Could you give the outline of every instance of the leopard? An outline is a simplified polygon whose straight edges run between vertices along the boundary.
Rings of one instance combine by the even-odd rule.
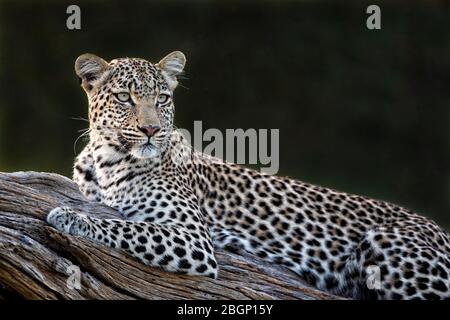
[[[117,219],[103,219],[90,212],[80,212],[70,207],[56,207],[46,217],[47,222],[59,232],[86,239],[127,253],[145,265],[185,275],[219,278],[219,267],[214,250],[224,249],[252,254],[259,259],[285,268],[313,287],[348,299],[450,299],[450,238],[448,232],[429,218],[392,203],[343,192],[285,177],[273,175],[220,159],[195,149],[174,124],[174,91],[185,68],[186,58],[182,52],[174,51],[156,63],[140,58],[119,58],[108,61],[87,52],[75,60],[75,72],[88,98],[89,135],[87,144],[74,161],[73,179],[87,200],[100,203],[116,209],[120,215]]]

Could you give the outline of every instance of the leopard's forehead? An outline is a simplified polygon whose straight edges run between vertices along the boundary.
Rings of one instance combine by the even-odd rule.
[[[133,91],[133,93],[144,97],[154,95],[156,90],[167,90],[167,84],[159,68],[147,60],[138,58],[121,58],[110,61],[112,69],[109,80],[109,83],[117,88],[120,88]]]

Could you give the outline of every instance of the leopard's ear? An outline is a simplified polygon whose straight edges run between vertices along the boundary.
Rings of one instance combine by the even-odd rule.
[[[75,62],[75,71],[79,78],[82,86],[86,92],[90,92],[94,86],[98,84],[103,77],[110,68],[109,64],[101,58],[93,54],[87,53],[78,57]]]
[[[177,77],[182,73],[186,62],[186,57],[182,52],[178,51],[174,51],[166,56],[158,62],[157,67],[159,67],[163,74],[171,90],[175,89],[178,83]]]

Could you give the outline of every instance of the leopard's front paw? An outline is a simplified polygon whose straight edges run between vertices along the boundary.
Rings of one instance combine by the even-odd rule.
[[[57,207],[50,212],[47,217],[47,222],[58,230],[62,232],[77,236],[87,236],[90,230],[89,223],[85,215],[79,214],[75,212],[71,209],[66,207]]]

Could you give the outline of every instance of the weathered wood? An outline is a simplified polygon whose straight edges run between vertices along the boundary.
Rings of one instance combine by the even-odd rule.
[[[45,217],[50,210],[57,206],[69,206],[84,212],[107,218],[118,217],[118,213],[111,208],[84,200],[76,185],[70,180],[57,174],[29,172],[0,173],[0,298],[17,297],[32,299],[279,299],[338,299],[336,297],[312,288],[303,283],[295,274],[282,267],[266,263],[255,257],[245,254],[240,255],[217,249],[217,257],[220,267],[219,278],[215,280],[203,277],[196,277],[173,274],[143,265],[120,250],[108,248],[100,244],[80,238],[62,234],[46,224]],[[67,284],[73,266],[78,266],[81,272],[81,289],[72,289]]]

